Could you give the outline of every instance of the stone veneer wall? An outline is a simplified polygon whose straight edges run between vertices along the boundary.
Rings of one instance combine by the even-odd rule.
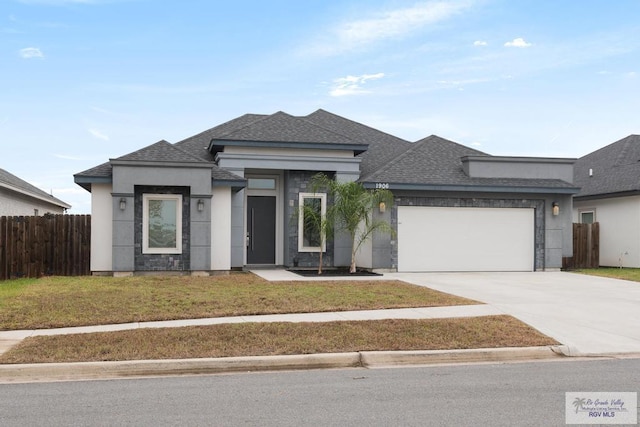
[[[286,238],[287,240],[284,264],[290,267],[294,267],[294,260],[297,260],[297,266],[303,268],[317,268],[319,260],[319,254],[316,252],[298,252],[298,223],[296,212],[298,208],[299,198],[299,193],[304,192],[312,192],[308,187],[310,179],[318,172],[310,171],[297,171],[293,170],[285,172],[285,228],[287,231]],[[323,255],[323,266],[328,267],[333,266],[334,250],[332,241],[326,241],[326,250]],[[327,198],[327,206],[332,201]],[[289,201],[293,201],[293,207]]]
[[[545,201],[540,199],[495,199],[473,198],[449,198],[405,196],[396,196],[391,216],[391,225],[397,234],[398,228],[398,223],[397,206],[406,206],[443,207],[464,207],[497,208],[533,208],[534,212],[535,234],[534,238],[535,244],[535,270],[541,271],[545,269]],[[398,249],[397,245],[392,245],[391,250],[391,258],[393,267],[397,269],[398,263]]]
[[[135,186],[135,219],[134,223],[135,241],[135,271],[186,271],[190,270],[190,247],[189,243],[190,229],[190,189],[186,187],[148,186]],[[173,194],[182,195],[182,254],[142,254],[142,234],[143,194]]]

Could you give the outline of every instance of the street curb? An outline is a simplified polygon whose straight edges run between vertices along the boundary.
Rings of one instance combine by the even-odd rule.
[[[387,351],[361,352],[363,367],[382,367],[404,365],[423,365],[453,363],[494,362],[500,362],[526,360],[533,360],[557,358],[565,356],[562,346],[541,346],[535,347],[490,348],[472,349],[446,350],[416,351]]]
[[[266,371],[349,368],[358,367],[371,368],[395,366],[485,362],[502,362],[559,358],[564,356],[562,346],[497,348],[454,350],[404,351],[374,351],[294,355],[184,359],[65,363],[20,364],[0,365],[0,383],[15,383],[26,382],[124,378],[129,377],[166,376]]]
[[[150,360],[101,362],[57,363],[0,365],[0,382],[14,382],[58,380],[101,379],[112,378],[154,376],[225,373],[235,372],[341,368],[356,367],[360,366],[360,354],[356,352],[350,353],[339,353],[245,357]]]

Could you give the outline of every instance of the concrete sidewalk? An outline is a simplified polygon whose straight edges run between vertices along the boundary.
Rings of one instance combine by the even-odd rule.
[[[476,305],[394,309],[312,313],[280,314],[193,319],[145,322],[60,328],[32,330],[17,330],[0,332],[0,355],[27,337],[75,334],[119,331],[146,328],[159,328],[214,325],[219,324],[255,322],[321,322],[363,320],[404,319],[427,319],[461,317],[473,317],[505,314],[496,308],[484,304]]]

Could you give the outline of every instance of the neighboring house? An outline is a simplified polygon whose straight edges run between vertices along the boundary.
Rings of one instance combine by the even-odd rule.
[[[620,267],[640,267],[640,135],[631,135],[578,159],[575,165],[575,184],[582,189],[574,198],[574,222],[587,223],[598,222],[600,226],[599,244],[600,248],[600,265]]]
[[[572,196],[579,190],[572,184],[574,159],[511,157],[492,156],[433,135],[412,143],[320,109],[301,118],[281,112],[270,115],[247,114],[174,144],[162,141],[75,175],[75,182],[92,193],[92,271],[97,274],[127,274],[169,270],[197,273],[261,266],[317,266],[319,241],[295,213],[302,202],[323,210],[330,201],[325,194],[313,194],[307,186],[311,176],[321,171],[341,181],[359,181],[369,188],[385,188],[394,192],[394,206],[380,206],[372,215],[387,219],[395,231],[395,235],[375,234],[358,255],[358,267],[404,271],[529,271],[561,268],[562,256],[572,256]],[[348,266],[350,261],[350,241],[339,235],[323,249],[326,266]]]
[[[24,216],[43,215],[48,213],[57,214],[62,214],[72,206],[58,199],[12,174],[3,169],[0,169],[0,216]]]

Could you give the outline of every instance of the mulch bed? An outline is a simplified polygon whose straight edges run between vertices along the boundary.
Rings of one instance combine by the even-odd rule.
[[[321,274],[319,276],[317,269],[290,269],[289,271],[304,277],[343,277],[366,276],[382,276],[382,274],[376,273],[370,271],[358,269],[355,273],[350,273],[348,268],[340,269],[342,268],[333,268],[323,269]]]

